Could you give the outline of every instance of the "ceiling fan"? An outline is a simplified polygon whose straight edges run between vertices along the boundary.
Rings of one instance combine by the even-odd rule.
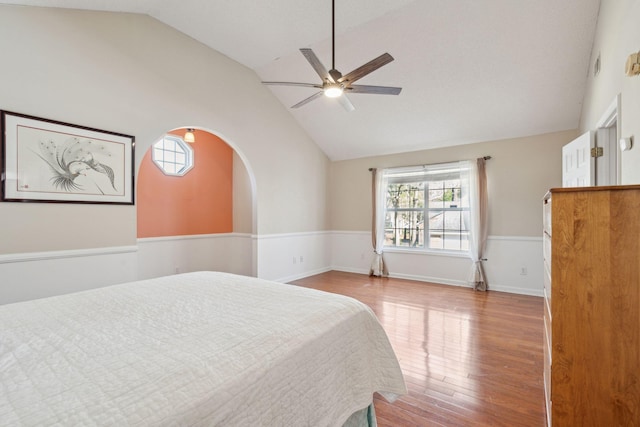
[[[343,76],[341,72],[335,69],[335,0],[332,0],[332,68],[328,71],[310,48],[299,49],[322,80],[322,84],[266,81],[261,83],[268,85],[282,85],[287,86],[310,87],[321,89],[321,91],[316,93],[292,106],[291,108],[298,108],[323,95],[332,98],[337,98],[346,111],[353,111],[355,108],[345,93],[397,95],[401,92],[402,88],[397,87],[362,85],[353,85],[356,81],[394,60],[390,53],[385,53]]]

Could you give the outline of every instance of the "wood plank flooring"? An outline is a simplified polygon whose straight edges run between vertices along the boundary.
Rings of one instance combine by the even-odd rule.
[[[483,293],[466,288],[389,278],[378,278],[357,274],[332,271],[292,282],[293,284],[351,296],[370,306],[376,314],[387,333],[401,365],[409,393],[390,404],[377,393],[374,401],[379,427],[422,426],[545,426],[545,415],[543,381],[543,298],[490,291]]]

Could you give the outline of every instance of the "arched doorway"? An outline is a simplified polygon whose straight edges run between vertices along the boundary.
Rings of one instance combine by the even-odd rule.
[[[255,276],[255,259],[252,238],[255,226],[255,181],[242,154],[223,138],[206,129],[193,128],[195,143],[184,142],[185,128],[176,128],[158,138],[144,154],[140,166],[137,180],[137,232],[139,252],[138,277],[143,278],[201,270],[215,270]]]

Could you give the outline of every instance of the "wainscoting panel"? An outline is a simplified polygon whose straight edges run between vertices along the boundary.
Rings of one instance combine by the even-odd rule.
[[[288,282],[298,279],[330,270],[331,265],[330,242],[333,236],[328,232],[305,232],[299,233],[265,235],[255,236],[257,249],[257,276],[264,279],[282,282]]]
[[[484,266],[490,289],[494,290],[527,295],[542,296],[542,239],[537,237],[507,236],[489,236],[487,244]],[[464,255],[453,255],[418,253],[406,250],[386,251],[384,255],[392,277],[402,278],[458,286],[472,286],[467,282],[471,261]],[[331,264],[333,270],[368,274],[373,252],[370,232],[355,232],[333,231],[331,243]]]
[[[80,291],[136,280],[136,273],[137,246],[132,246],[107,248],[4,255],[0,256],[0,304],[4,304],[46,297]]]
[[[219,234],[138,239],[138,279],[144,279],[187,272],[208,270],[213,271],[221,271],[238,274],[253,275],[253,259],[252,236],[248,234],[229,233],[227,234]]]
[[[331,265],[334,270],[364,274],[368,274],[373,258],[373,250],[371,233],[367,232],[343,231],[332,231],[331,248]]]
[[[368,274],[373,252],[370,232],[333,231],[329,232],[308,232],[258,236],[238,233],[138,239],[137,246],[37,253],[0,255],[0,304],[8,303],[62,294],[131,281],[199,270],[216,270],[259,277],[280,282],[287,282],[331,270]],[[519,294],[542,296],[542,239],[535,237],[503,236],[490,236],[487,245],[485,268],[490,289]],[[470,286],[467,281],[471,262],[466,256],[425,254],[406,251],[387,251],[384,256],[393,277],[460,286]]]
[[[543,270],[542,237],[498,236],[489,236],[487,243],[485,269],[489,282],[490,289],[512,293],[536,296],[543,296]]]

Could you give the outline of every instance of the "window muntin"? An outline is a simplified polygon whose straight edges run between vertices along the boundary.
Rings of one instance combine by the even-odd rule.
[[[167,175],[176,176],[184,176],[193,166],[193,149],[179,137],[172,135],[165,135],[162,139],[158,141],[153,145],[152,158],[153,162]]]
[[[463,170],[458,163],[449,165],[439,165],[435,167],[425,167],[422,171],[397,172],[390,170],[388,176],[385,223],[385,247],[402,247],[429,250],[460,251],[469,251],[469,234],[468,225],[469,205],[468,198],[463,197]]]

